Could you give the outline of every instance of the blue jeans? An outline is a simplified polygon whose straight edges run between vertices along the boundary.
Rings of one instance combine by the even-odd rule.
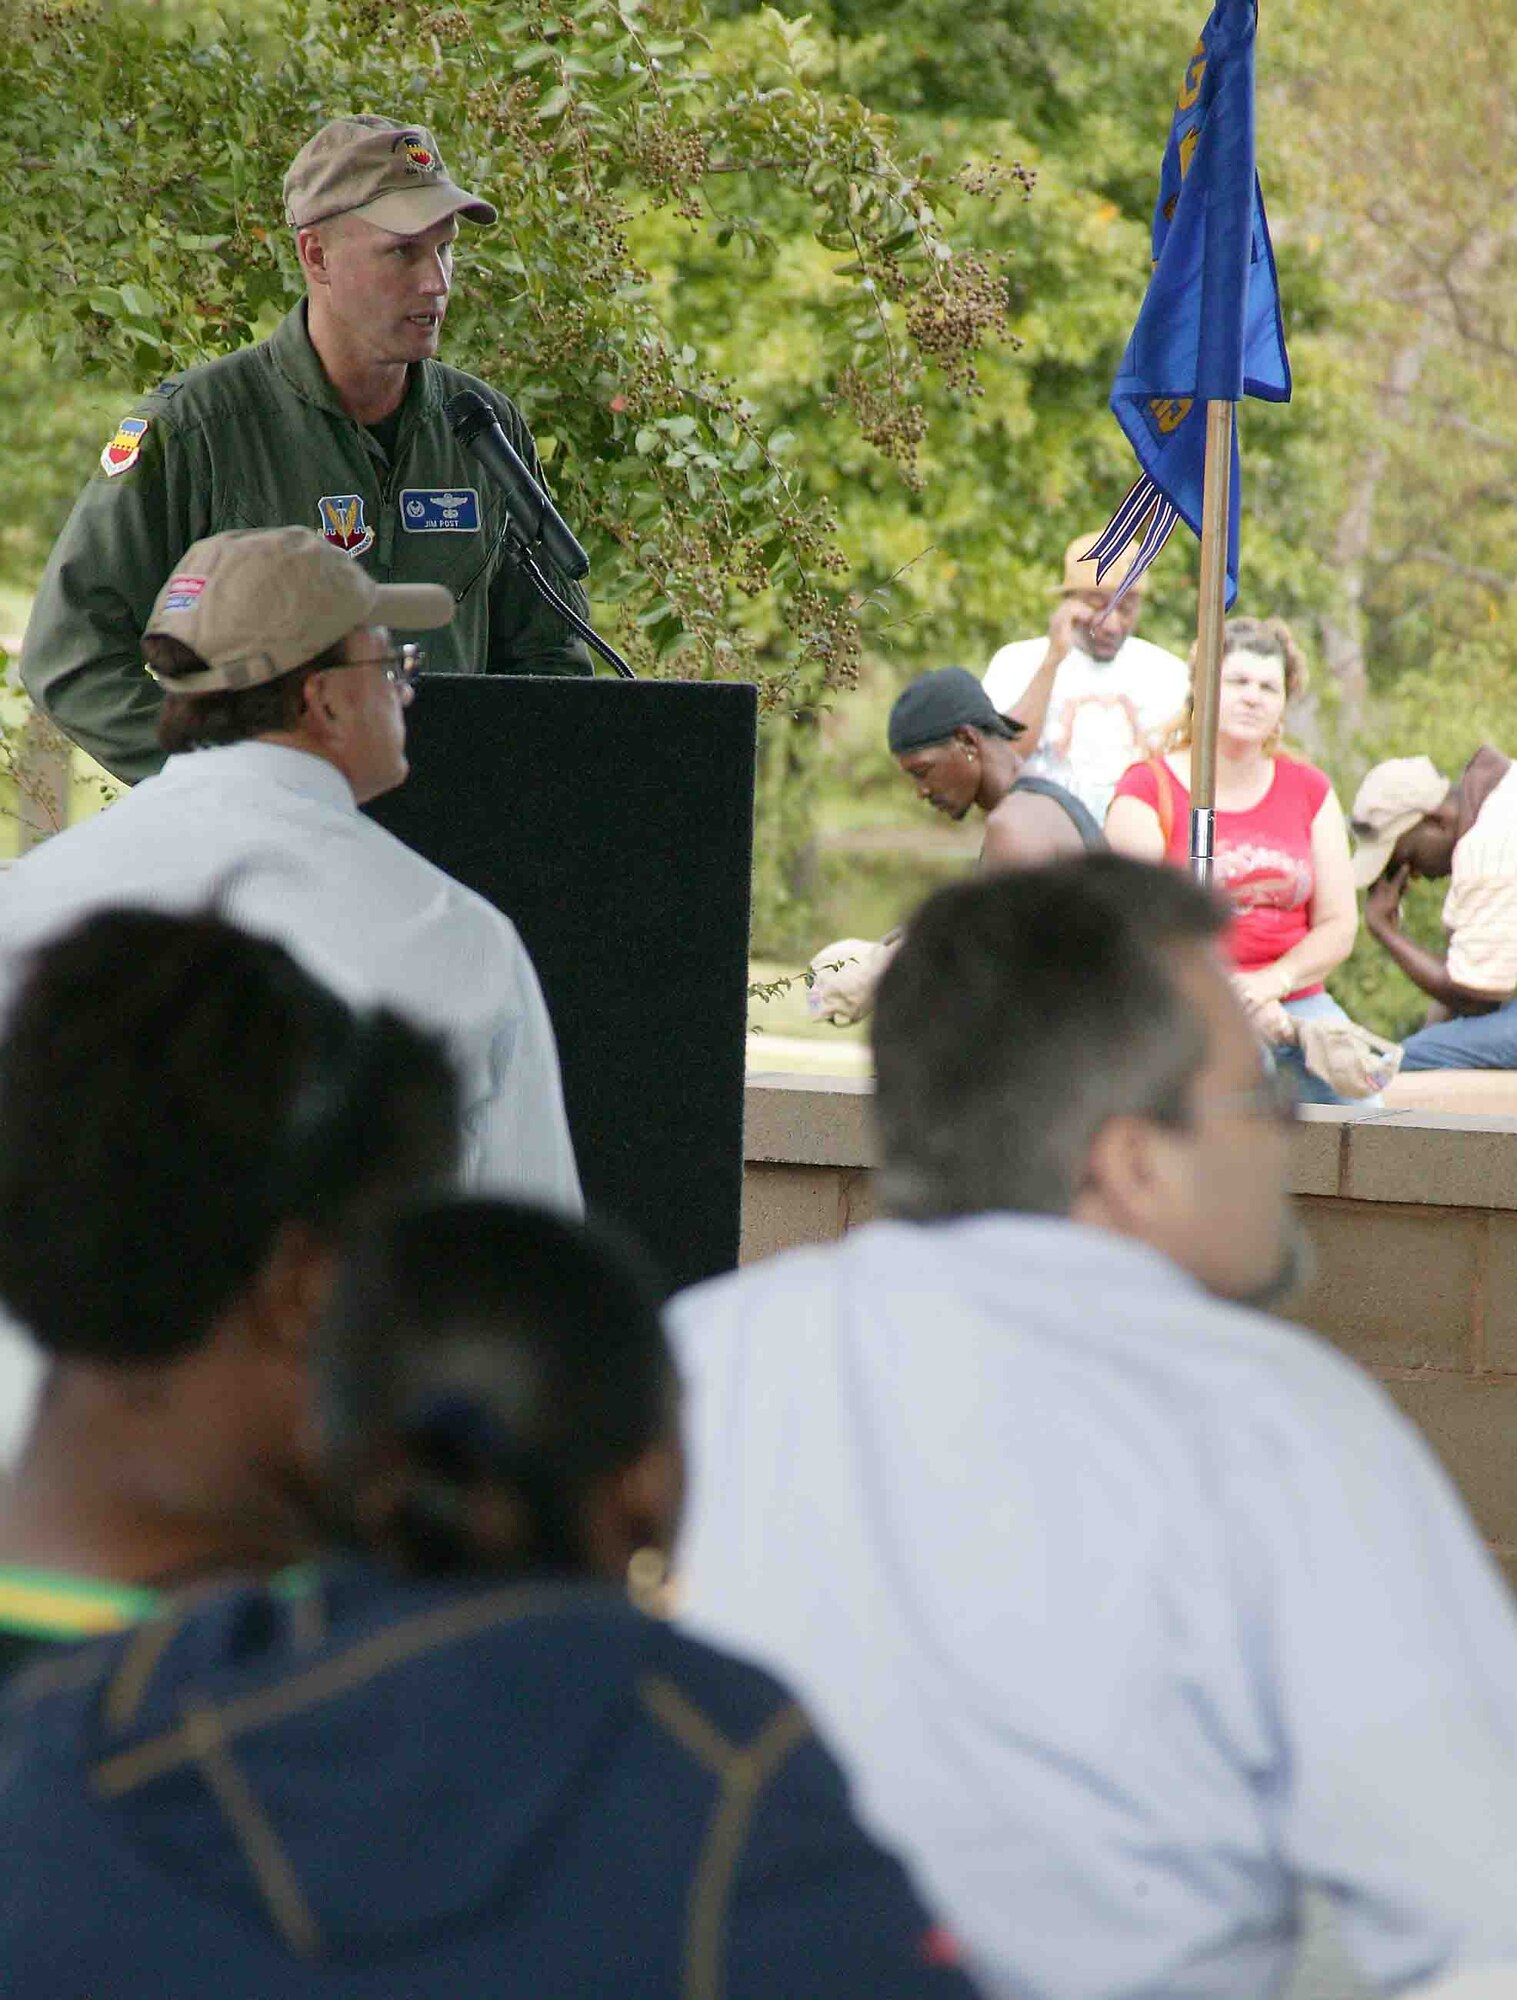
[[[1403,1071],[1419,1071],[1439,1069],[1517,1069],[1517,998],[1488,1014],[1460,1016],[1414,1033],[1404,1044]]]
[[[1306,1067],[1302,1051],[1297,1047],[1285,1045],[1272,1050],[1277,1068],[1292,1076],[1300,1102],[1323,1105],[1351,1105],[1371,1109],[1379,1107],[1382,1100],[1377,1096],[1360,1099],[1350,1099],[1338,1093]],[[1287,1000],[1282,1003],[1286,1012],[1296,1019],[1321,1018],[1327,1016],[1343,1019],[1348,1018],[1335,1000],[1325,992]]]

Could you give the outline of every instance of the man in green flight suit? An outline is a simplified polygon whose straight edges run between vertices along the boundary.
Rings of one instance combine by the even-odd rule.
[[[162,381],[117,428],[51,554],[22,650],[21,677],[34,700],[110,771],[131,782],[152,774],[163,760],[154,735],[160,690],[143,669],[139,641],[155,597],[190,544],[226,529],[311,525],[383,583],[442,583],[459,603],[453,623],[428,641],[434,671],[587,675],[590,658],[560,618],[539,600],[506,554],[504,502],[448,428],[444,402],[465,387],[486,396],[520,455],[539,470],[528,426],[506,396],[435,359],[450,292],[458,218],[493,224],[497,210],[452,182],[426,129],[367,114],[331,120],[299,151],[283,187],[307,294],[266,341]],[[561,593],[584,615],[584,592],[562,580]]]

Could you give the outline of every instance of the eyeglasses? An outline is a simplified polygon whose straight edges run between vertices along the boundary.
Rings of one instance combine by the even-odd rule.
[[[427,656],[424,649],[414,644],[403,644],[384,653],[364,660],[338,662],[336,666],[352,668],[378,666],[389,684],[402,689],[413,688],[417,677],[426,670]]]
[[[371,663],[382,665],[386,681],[399,688],[412,688],[418,676],[427,665],[425,650],[414,644],[404,644],[388,651],[377,661]]]
[[[1300,1101],[1297,1085],[1291,1074],[1278,1066],[1266,1055],[1258,1082],[1251,1089],[1198,1099],[1195,1108],[1198,1115],[1257,1117],[1284,1124],[1293,1124],[1296,1119]]]

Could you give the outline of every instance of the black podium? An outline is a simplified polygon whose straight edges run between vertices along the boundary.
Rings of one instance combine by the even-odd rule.
[[[671,1289],[734,1265],[740,1225],[744,1056],[757,692],[751,686],[597,679],[426,676],[408,715],[409,780],[368,809],[377,821],[511,916],[534,959],[557,1032],[569,1117],[588,1205],[639,1236]]]

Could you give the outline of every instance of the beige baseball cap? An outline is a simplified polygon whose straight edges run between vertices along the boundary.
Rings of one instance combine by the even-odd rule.
[[[293,526],[275,529],[226,531],[197,542],[186,552],[159,593],[145,628],[147,635],[177,638],[206,662],[205,671],[178,677],[148,671],[175,694],[196,695],[241,689],[268,682],[307,663],[354,629],[372,624],[424,631],[446,625],[454,615],[456,603],[448,590],[436,584],[383,585],[375,582],[359,564],[311,528]]]
[[[403,235],[420,233],[454,213],[480,223],[495,223],[498,212],[488,201],[457,186],[446,173],[436,143],[425,128],[370,114],[336,118],[322,127],[300,150],[284,178],[283,189],[287,220],[293,228],[308,226],[340,214],[355,213],[383,229]]]
[[[1331,1017],[1302,1019],[1296,1023],[1300,1048],[1307,1068],[1342,1096],[1357,1100],[1384,1090],[1400,1069],[1403,1053],[1401,1046],[1378,1036],[1353,1021]]]
[[[1063,578],[1059,590],[1060,595],[1097,591],[1113,592],[1118,588],[1137,554],[1137,544],[1130,545],[1127,564],[1108,569],[1104,581],[1097,581],[1097,563],[1086,559],[1085,552],[1095,546],[1102,531],[1097,530],[1078,537],[1068,545],[1064,558]],[[1131,585],[1132,594],[1141,594],[1146,590],[1148,577],[1146,572]]]
[[[1356,888],[1368,889],[1384,871],[1398,839],[1443,803],[1452,787],[1426,755],[1384,761],[1367,772],[1354,799],[1349,822],[1355,838],[1354,873]]]

